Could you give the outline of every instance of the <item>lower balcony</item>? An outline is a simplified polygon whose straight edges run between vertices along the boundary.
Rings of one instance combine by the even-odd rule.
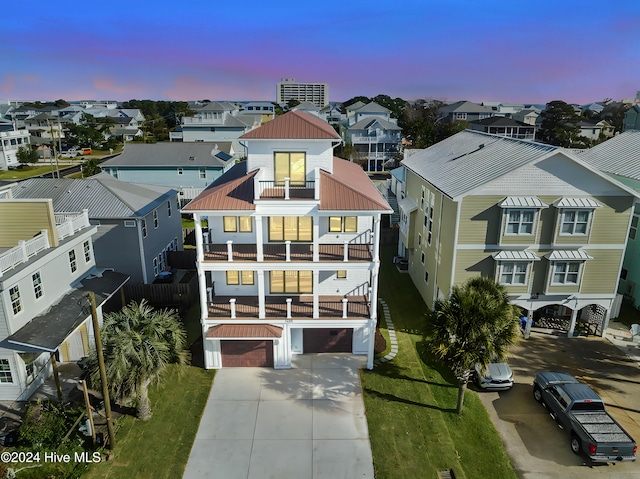
[[[319,296],[318,318],[342,318],[365,319],[370,317],[369,301],[366,296],[352,296]],[[209,301],[208,312],[211,319],[259,318],[258,296],[215,296]],[[271,318],[313,318],[313,295],[301,295],[292,297],[280,296],[266,296],[265,301],[265,313],[266,319]]]
[[[372,245],[368,244],[319,244],[318,249],[318,261],[372,261]],[[257,261],[257,248],[255,244],[237,244],[229,242],[225,244],[204,244],[204,261]],[[314,248],[313,244],[284,243],[286,244],[264,244],[263,249],[264,261],[313,261]]]

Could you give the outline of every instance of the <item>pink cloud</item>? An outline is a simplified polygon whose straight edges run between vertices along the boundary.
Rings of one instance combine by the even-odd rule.
[[[103,94],[119,96],[126,95],[138,95],[144,92],[146,89],[135,83],[128,83],[125,85],[117,85],[113,79],[108,77],[93,77],[93,85],[95,89]]]
[[[8,94],[13,92],[15,88],[16,80],[14,75],[12,74],[7,74],[4,81],[0,82],[0,91],[5,94]]]

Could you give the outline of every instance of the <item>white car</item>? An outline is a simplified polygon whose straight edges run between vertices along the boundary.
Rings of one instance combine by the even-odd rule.
[[[483,372],[480,365],[476,363],[475,380],[477,386],[483,389],[495,391],[500,390],[509,390],[513,385],[513,373],[508,364],[503,362],[501,363],[490,363]]]

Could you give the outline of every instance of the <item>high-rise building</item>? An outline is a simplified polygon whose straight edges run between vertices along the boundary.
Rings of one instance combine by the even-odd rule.
[[[277,84],[277,98],[276,100],[278,104],[284,104],[291,100],[296,100],[300,102],[310,102],[322,108],[329,104],[328,95],[328,84],[324,83],[307,83],[297,82],[292,78],[283,78]]]

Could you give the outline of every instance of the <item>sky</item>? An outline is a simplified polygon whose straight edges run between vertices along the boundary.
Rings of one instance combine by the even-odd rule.
[[[0,100],[171,100],[275,100],[277,82],[282,78],[329,84],[329,101],[344,101],[358,95],[370,97],[383,94],[408,100],[425,99],[544,103],[554,100],[583,104],[610,98],[617,100],[633,98],[640,85],[640,0],[325,0],[321,2],[278,0],[206,0],[113,2],[78,0],[3,2],[0,41]]]

